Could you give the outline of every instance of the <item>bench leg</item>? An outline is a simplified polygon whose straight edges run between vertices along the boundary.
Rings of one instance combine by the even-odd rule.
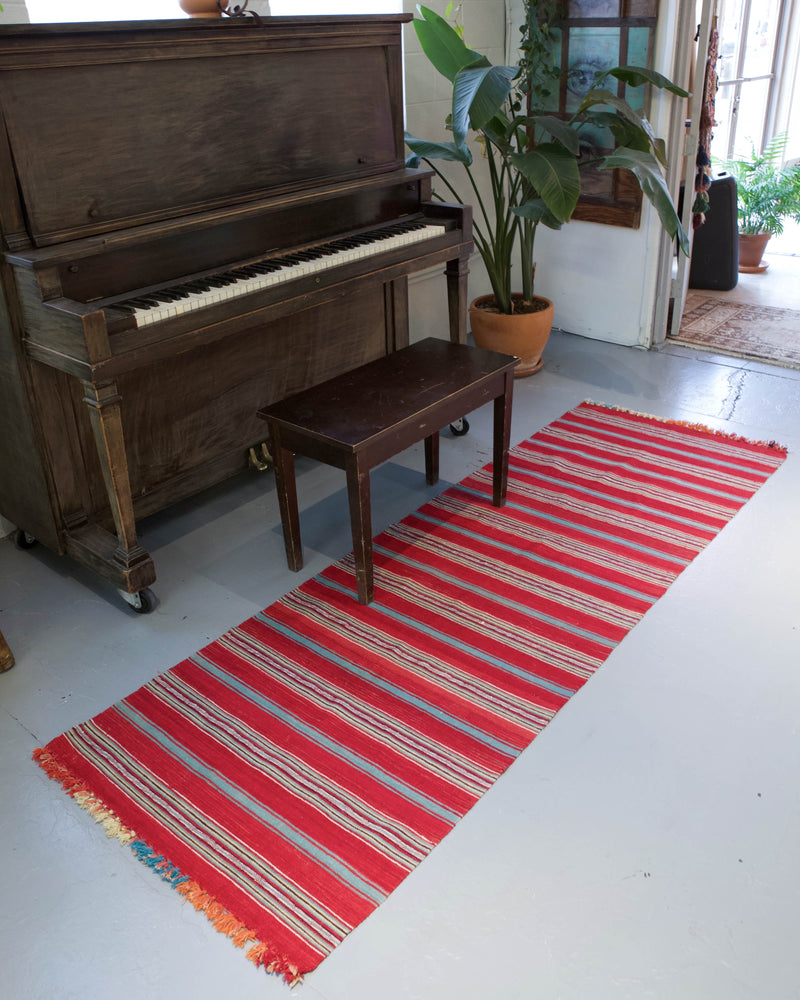
[[[500,507],[505,505],[507,494],[508,469],[513,387],[513,371],[505,373],[505,381],[504,392],[494,400],[493,455],[493,506]]]
[[[279,433],[271,436],[270,448],[273,456],[276,484],[288,566],[293,571],[299,571],[303,566],[302,545],[300,533],[293,452],[281,447]]]
[[[426,481],[428,485],[433,485],[437,483],[439,478],[439,431],[425,438],[425,453]]]
[[[369,470],[361,467],[358,457],[354,457],[348,460],[346,470],[357,587],[359,604],[368,604],[374,599],[372,539],[370,480]]]

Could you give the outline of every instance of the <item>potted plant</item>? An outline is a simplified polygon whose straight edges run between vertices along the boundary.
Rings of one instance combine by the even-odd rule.
[[[761,261],[770,237],[783,233],[783,219],[790,218],[800,222],[800,165],[781,168],[788,134],[780,133],[767,143],[762,153],[758,155],[751,140],[751,156],[720,162],[736,181],[737,191],[739,241],[739,270],[746,273],[765,272],[767,265]]]
[[[551,330],[552,302],[534,293],[534,240],[539,223],[557,230],[572,217],[580,194],[581,173],[591,162],[604,169],[622,168],[631,171],[671,237],[677,236],[685,253],[689,244],[663,179],[664,143],[655,136],[649,123],[616,93],[617,80],[634,87],[649,84],[686,97],[686,92],[661,75],[646,68],[616,67],[597,75],[575,112],[564,118],[548,109],[548,98],[559,75],[552,58],[555,0],[528,0],[518,65],[494,67],[486,57],[467,46],[458,29],[425,6],[413,23],[421,45],[431,64],[452,84],[452,109],[445,123],[453,141],[428,141],[406,133],[410,167],[425,163],[433,169],[451,196],[461,203],[472,202],[475,208],[474,232],[476,245],[486,268],[493,294],[476,299],[469,308],[472,332],[477,344],[521,356],[517,375],[529,374],[541,367],[541,351]],[[515,326],[536,313],[544,314],[546,331],[531,347],[522,346],[513,333],[488,343],[482,321],[487,316],[493,326]],[[597,157],[586,157],[585,132],[600,128],[613,136],[614,150]],[[442,162],[462,165],[472,197],[461,197]],[[473,144],[478,146],[488,168],[489,195],[485,198],[473,165]],[[518,252],[521,263],[520,291],[512,293],[512,264]]]

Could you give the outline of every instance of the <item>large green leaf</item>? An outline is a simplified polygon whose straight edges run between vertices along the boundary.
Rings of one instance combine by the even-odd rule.
[[[586,120],[598,127],[607,129],[613,134],[615,141],[615,147],[627,147],[641,150],[645,152],[651,151],[663,167],[667,165],[665,144],[663,139],[656,137],[646,121],[642,120],[648,127],[640,127],[612,112],[595,112],[586,114]]]
[[[538,115],[522,120],[527,124],[531,124],[541,129],[564,146],[571,154],[578,155],[580,148],[580,132],[561,119],[548,115]]]
[[[681,224],[657,161],[651,154],[634,149],[622,147],[602,160],[600,167],[606,169],[620,168],[628,170],[634,174],[644,194],[655,208],[664,228],[672,238],[678,238],[682,250],[688,257],[689,249],[688,237]]]
[[[648,83],[682,97],[690,97],[689,93],[661,74],[651,69],[645,67],[625,66],[618,66],[609,70],[600,77],[611,76],[631,86],[636,87]]]
[[[506,156],[513,152],[515,148],[510,137],[513,132],[512,124],[504,114],[498,113],[489,121],[484,124],[482,128],[482,132],[503,155]]]
[[[419,9],[423,19],[415,18],[413,23],[420,45],[433,66],[452,83],[460,70],[480,60],[488,65],[488,61],[479,53],[469,48],[450,24],[438,14],[426,7],[420,5]]]
[[[577,112],[579,115],[587,111],[592,107],[600,105],[613,107],[616,111],[632,124],[640,128],[644,127],[643,123],[645,119],[631,107],[629,103],[610,91],[603,88],[591,88],[582,100]]]
[[[417,158],[437,159],[460,162],[468,166],[473,162],[472,153],[466,145],[462,144],[434,142],[418,138],[410,133],[405,132],[405,142]],[[417,164],[406,160],[408,166],[416,166]]]
[[[564,223],[570,219],[574,211],[580,191],[580,175],[575,157],[560,145],[553,143],[542,143],[525,153],[512,155],[511,159],[514,165],[533,187],[557,220]]]
[[[532,199],[519,206],[513,207],[512,212],[516,215],[522,218],[527,219],[537,224],[540,222],[551,229],[556,230],[562,228],[563,222],[555,217],[550,211],[542,199]]]
[[[516,67],[506,66],[481,66],[465,68],[456,75],[453,91],[452,126],[456,142],[463,141],[470,126],[477,131],[494,118],[504,103],[511,89],[512,82],[518,71]]]

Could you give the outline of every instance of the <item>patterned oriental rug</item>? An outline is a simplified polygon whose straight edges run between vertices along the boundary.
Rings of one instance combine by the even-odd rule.
[[[352,557],[345,558],[109,709],[53,740],[33,756],[88,811],[264,968],[294,982],[313,969],[421,862],[597,669],[631,628],[786,458],[784,449],[585,402],[513,450],[507,506],[493,508],[490,466],[473,474],[375,538],[376,601],[367,607],[356,603]]]
[[[678,337],[674,341],[703,349],[744,357],[776,362],[785,366],[800,368],[800,310],[735,303],[689,291]]]

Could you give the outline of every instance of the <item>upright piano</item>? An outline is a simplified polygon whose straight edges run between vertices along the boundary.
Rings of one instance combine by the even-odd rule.
[[[407,15],[205,19],[153,22],[5,26],[0,31],[0,221],[2,236],[0,324],[0,512],[23,533],[82,564],[111,584],[136,608],[156,575],[153,559],[137,538],[137,521],[235,474],[263,452],[258,408],[408,344],[408,274],[443,264],[451,340],[465,339],[467,262],[472,249],[470,208],[431,200],[431,173],[404,167],[401,30]]]

